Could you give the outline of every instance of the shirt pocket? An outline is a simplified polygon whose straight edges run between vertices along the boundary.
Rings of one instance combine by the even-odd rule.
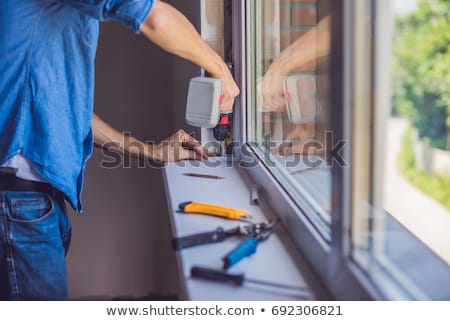
[[[53,212],[54,206],[53,202],[47,194],[38,192],[10,192],[7,196],[10,206],[9,217],[10,221],[18,223],[37,223],[46,219]]]

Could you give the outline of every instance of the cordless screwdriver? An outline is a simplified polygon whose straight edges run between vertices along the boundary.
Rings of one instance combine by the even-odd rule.
[[[217,126],[213,129],[213,133],[214,137],[216,140],[221,142],[225,140],[232,127],[233,114],[233,110],[232,108],[229,112],[225,113],[220,113],[219,118],[219,120]],[[233,64],[229,62],[228,61],[227,66],[233,75]],[[223,95],[221,95],[219,104],[221,107],[223,100]]]
[[[213,132],[214,137],[217,141],[221,141],[221,142],[225,140],[230,130],[232,125],[233,113],[231,110],[229,113],[220,113],[218,123],[216,127],[214,127]],[[223,96],[221,96],[220,102],[220,106],[222,104]]]

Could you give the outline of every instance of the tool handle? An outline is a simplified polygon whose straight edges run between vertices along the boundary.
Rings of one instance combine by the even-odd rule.
[[[244,281],[244,274],[229,274],[225,272],[208,268],[194,266],[191,270],[191,277],[204,279],[214,281],[225,283],[231,283],[238,286],[242,285]]]
[[[180,210],[185,213],[197,213],[217,216],[226,218],[230,219],[239,220],[249,214],[248,211],[220,206],[211,204],[196,202],[186,202],[179,205]]]
[[[216,127],[214,127],[213,132],[214,138],[219,141],[224,141],[229,133],[232,126],[232,122],[233,116],[232,112],[228,113],[226,113],[220,114],[218,123]]]
[[[226,239],[227,237],[226,233],[225,233],[224,229],[219,227],[215,231],[196,234],[191,235],[178,238],[174,238],[172,241],[172,245],[175,250],[180,250],[191,247],[207,244],[220,242]]]
[[[249,238],[242,243],[225,257],[223,258],[224,262],[224,269],[227,269],[237,263],[242,259],[246,257],[250,256],[255,253],[258,245],[258,240],[255,238]]]

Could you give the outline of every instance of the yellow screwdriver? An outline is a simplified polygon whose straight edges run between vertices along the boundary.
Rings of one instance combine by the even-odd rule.
[[[252,218],[249,214],[249,211],[238,209],[221,206],[212,204],[196,202],[186,202],[180,204],[179,207],[180,211],[184,213],[194,213],[210,215],[217,216],[229,219],[236,220],[247,220]]]

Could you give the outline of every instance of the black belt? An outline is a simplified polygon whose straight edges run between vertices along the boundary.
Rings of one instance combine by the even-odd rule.
[[[65,200],[62,192],[55,188],[49,183],[32,181],[19,178],[13,174],[0,172],[0,191],[17,191],[24,192],[28,191],[45,193],[51,196],[58,201]]]

